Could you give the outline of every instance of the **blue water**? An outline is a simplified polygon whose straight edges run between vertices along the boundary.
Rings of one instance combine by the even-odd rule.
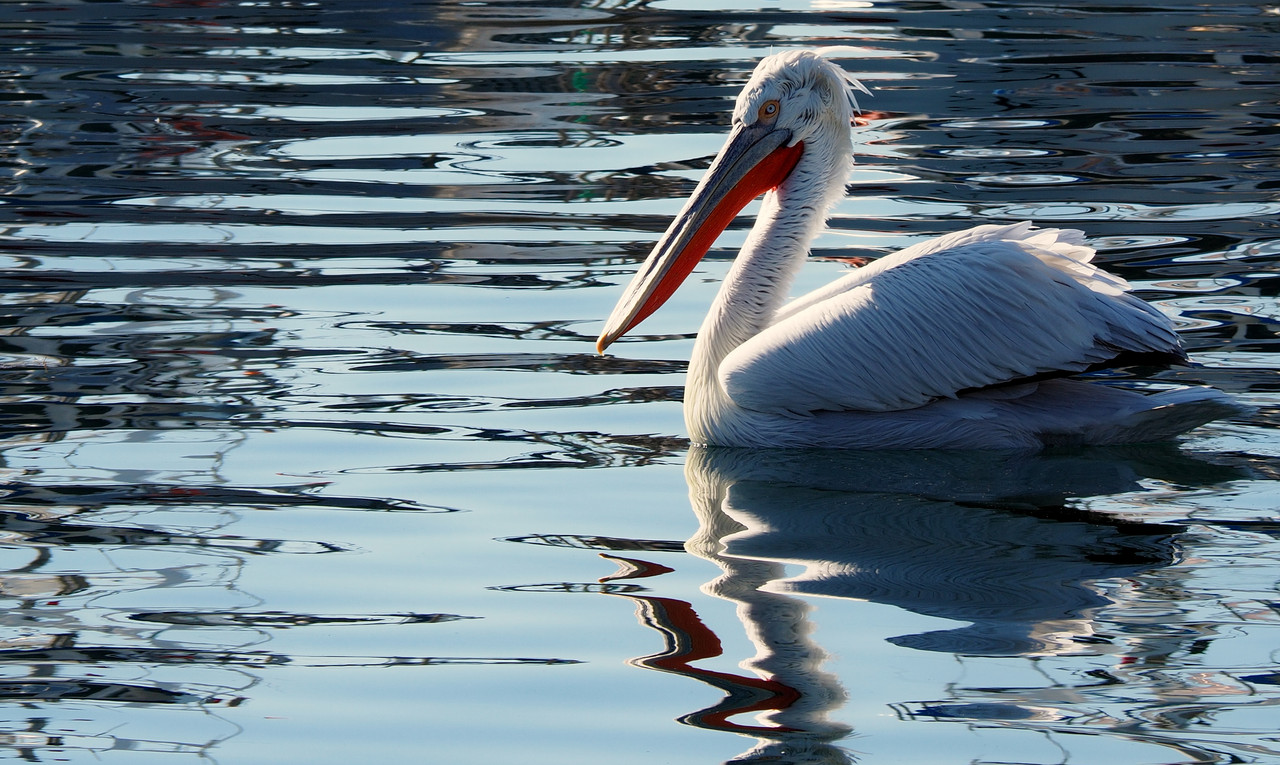
[[[0,757],[38,762],[794,763],[1280,763],[1280,470],[1277,260],[1280,255],[1280,13],[1270,5],[788,0],[760,10],[721,0],[566,2],[189,1],[0,3],[0,317]],[[1196,366],[1122,373],[1136,387],[1211,383],[1257,409],[1253,415],[1204,427],[1176,444],[1034,455],[690,451],[679,402],[693,334],[749,223],[744,215],[670,304],[600,358],[592,343],[626,281],[721,145],[732,99],[760,56],[783,47],[851,45],[843,65],[873,89],[856,132],[860,168],[796,289],[815,288],[862,260],[974,223],[1027,220],[1088,230],[1102,262],[1177,321]]]

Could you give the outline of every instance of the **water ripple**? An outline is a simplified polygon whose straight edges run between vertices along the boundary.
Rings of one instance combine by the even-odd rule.
[[[0,178],[0,602],[1,695],[12,709],[0,745],[29,760],[119,760],[139,751],[208,762],[397,760],[424,747],[452,762],[498,762],[550,751],[560,761],[854,761],[914,761],[1015,751],[1019,761],[1228,761],[1274,757],[1276,529],[1278,234],[1275,9],[1236,4],[942,3],[925,0],[780,0],[763,9],[712,0],[552,2],[137,2],[0,4]],[[1169,371],[1125,370],[1113,382],[1143,388],[1212,383],[1258,408],[1253,415],[1196,432],[1182,447],[1022,456],[766,455],[752,479],[749,453],[707,466],[681,435],[682,378],[694,332],[748,225],[749,207],[650,329],[601,358],[591,346],[603,315],[720,148],[736,92],[770,50],[849,45],[843,65],[875,89],[856,125],[857,166],[849,192],[800,279],[811,288],[883,253],[972,224],[1021,220],[1085,228],[1104,263],[1175,320],[1196,363]]]

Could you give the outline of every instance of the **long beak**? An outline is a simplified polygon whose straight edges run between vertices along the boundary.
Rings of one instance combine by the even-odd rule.
[[[682,210],[669,227],[631,281],[606,323],[597,343],[599,353],[658,309],[689,274],[732,220],[752,199],[782,183],[794,168],[803,152],[803,142],[788,147],[791,131],[758,124],[737,127]]]

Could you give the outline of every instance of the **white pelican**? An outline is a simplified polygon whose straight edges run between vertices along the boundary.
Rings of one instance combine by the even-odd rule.
[[[1211,420],[1240,413],[1241,407],[1217,390],[1192,386],[1148,395],[1066,376],[1125,363],[1178,363],[1187,359],[1169,318],[1129,293],[1127,283],[1089,263],[1094,254],[1078,231],[1034,228],[1030,223],[979,226],[911,246],[783,305],[791,284],[831,206],[843,197],[852,165],[851,119],[857,106],[853,92],[868,90],[818,51],[792,50],[763,58],[735,103],[730,136],[699,185],[630,283],[601,332],[599,353],[662,305],[745,204],[765,192],[760,214],[699,331],[687,377],[683,410],[689,434],[695,444],[754,447],[881,448],[1024,448],[1058,444],[1112,444],[1166,439]]]

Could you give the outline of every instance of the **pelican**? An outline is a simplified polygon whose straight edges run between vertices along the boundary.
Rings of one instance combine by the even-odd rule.
[[[684,404],[686,427],[694,444],[722,446],[869,449],[1021,449],[1063,444],[1112,444],[1165,440],[1199,425],[1243,411],[1229,396],[1210,388],[1185,387],[1148,394],[1070,376],[1129,363],[1173,365],[1187,360],[1171,320],[1130,293],[1128,283],[1090,263],[1095,254],[1079,231],[1035,228],[1031,223],[979,226],[916,244],[786,303],[790,287],[831,207],[842,198],[853,165],[851,123],[857,107],[855,92],[870,92],[820,51],[790,50],[763,58],[737,99],[728,140],[683,208],[633,277],[596,343],[599,353],[662,306],[745,204],[764,193],[759,215],[698,332],[687,374]]]

